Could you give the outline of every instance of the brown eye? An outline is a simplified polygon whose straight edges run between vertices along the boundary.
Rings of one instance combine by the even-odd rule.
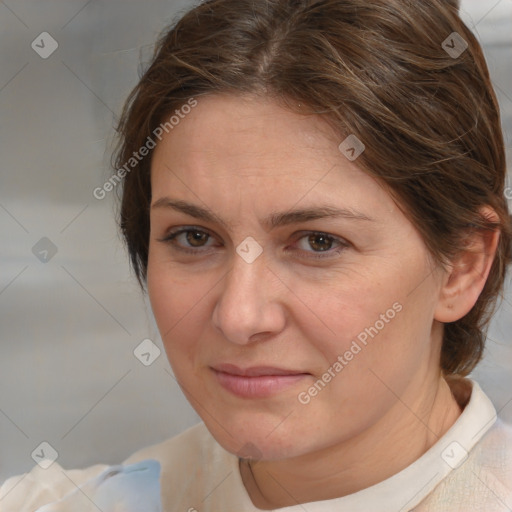
[[[351,245],[348,242],[323,232],[311,232],[297,239],[297,244],[299,247],[299,251],[306,254],[305,258],[327,258],[338,255]]]
[[[332,246],[334,239],[324,234],[312,234],[308,236],[308,242],[312,248],[316,250],[321,252],[329,250]]]
[[[191,246],[196,247],[202,247],[204,242],[207,242],[210,236],[210,235],[204,232],[194,230],[186,231],[186,240]]]
[[[172,231],[159,241],[170,245],[172,248],[186,253],[199,255],[205,252],[202,248],[209,248],[213,247],[213,244],[207,244],[211,238],[213,242],[213,236],[207,232],[201,229],[190,227],[182,228]]]

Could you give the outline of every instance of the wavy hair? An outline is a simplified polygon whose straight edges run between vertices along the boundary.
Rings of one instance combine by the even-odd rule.
[[[348,134],[355,134],[367,147],[357,162],[360,168],[384,184],[421,235],[428,250],[438,264],[445,265],[461,251],[470,230],[501,230],[499,246],[484,288],[472,310],[460,320],[445,324],[440,365],[445,374],[467,375],[483,356],[486,330],[503,287],[507,267],[511,258],[511,223],[505,193],[506,164],[499,109],[481,46],[458,16],[458,1],[444,0],[206,0],[181,16],[159,39],[152,61],[127,99],[118,127],[119,143],[114,156],[116,169],[122,167],[168,115],[192,98],[219,93],[239,94],[251,93],[275,100],[295,112],[320,115],[340,134],[340,141]],[[118,221],[137,277],[144,290],[148,259],[151,152],[124,177]],[[479,213],[484,204],[496,210],[498,222],[490,222]],[[446,51],[458,44],[459,56]]]

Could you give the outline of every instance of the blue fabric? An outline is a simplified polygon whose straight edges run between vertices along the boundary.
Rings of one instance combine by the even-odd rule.
[[[78,510],[73,507],[75,503],[84,503],[88,499],[92,510],[106,512],[162,512],[160,485],[160,463],[155,460],[150,459],[129,465],[111,466],[96,477],[90,480],[57,502],[40,508],[35,512],[49,512],[53,510]],[[84,510],[82,505],[79,510]]]

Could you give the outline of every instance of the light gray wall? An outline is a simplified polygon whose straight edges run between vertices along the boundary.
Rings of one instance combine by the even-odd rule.
[[[118,113],[126,96],[136,82],[140,58],[147,58],[157,35],[176,15],[192,5],[190,1],[56,0],[6,0],[0,3],[0,320],[1,339],[0,380],[0,479],[29,470],[34,463],[30,454],[43,441],[48,441],[59,452],[59,461],[65,468],[78,467],[100,462],[117,463],[137,449],[176,434],[199,420],[177,387],[164,354],[146,368],[132,353],[143,339],[149,338],[162,348],[152,316],[129,271],[127,259],[115,229],[112,194],[100,202],[91,193],[110,175],[108,165],[114,113]],[[502,108],[509,158],[512,129],[512,1],[463,0],[467,21],[474,25],[483,43]],[[506,301],[493,322],[486,359],[475,374],[506,418],[512,421],[512,345],[512,300],[509,286]],[[51,48],[49,40],[36,37],[46,30],[59,43],[56,51],[45,60],[30,47],[35,39],[41,53]]]

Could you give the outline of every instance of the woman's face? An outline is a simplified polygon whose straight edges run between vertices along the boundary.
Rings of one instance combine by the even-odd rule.
[[[292,457],[331,447],[385,422],[391,412],[403,407],[404,397],[416,395],[439,364],[440,329],[434,318],[442,278],[432,267],[422,239],[385,190],[339,150],[340,141],[318,116],[301,116],[263,99],[219,95],[199,98],[198,105],[162,138],[153,155],[151,225],[148,268],[148,290],[154,314],[173,370],[185,394],[216,439],[230,452],[253,450],[254,456],[269,459]]]

